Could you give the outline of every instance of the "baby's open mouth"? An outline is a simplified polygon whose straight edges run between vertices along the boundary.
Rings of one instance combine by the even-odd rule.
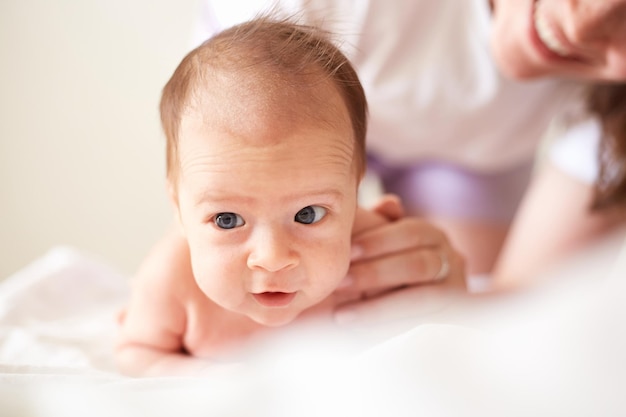
[[[262,293],[257,293],[253,295],[257,302],[263,306],[268,307],[284,307],[290,304],[294,298],[296,294],[295,292],[287,293],[289,292],[264,292]]]

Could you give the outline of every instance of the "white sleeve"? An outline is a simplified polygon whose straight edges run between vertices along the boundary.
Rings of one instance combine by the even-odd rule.
[[[556,166],[568,174],[588,183],[593,183],[599,177],[599,172],[598,149],[602,132],[601,126],[598,120],[594,119],[588,119],[569,128],[562,137],[556,140],[549,149],[549,160]]]

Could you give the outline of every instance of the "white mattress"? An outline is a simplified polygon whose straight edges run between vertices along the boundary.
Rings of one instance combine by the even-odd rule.
[[[476,295],[472,297],[442,294],[435,288],[418,289],[388,297],[355,323],[329,328],[309,328],[271,340],[242,355],[239,365],[216,368],[215,373],[201,378],[164,378],[130,379],[116,374],[111,356],[115,334],[114,315],[127,299],[127,277],[113,270],[107,263],[72,248],[57,247],[0,284],[0,416],[172,416],[218,415],[235,416],[317,416],[321,415],[460,416],[544,415],[597,416],[626,415],[626,359],[626,254],[614,239],[552,273],[551,283],[512,295]]]

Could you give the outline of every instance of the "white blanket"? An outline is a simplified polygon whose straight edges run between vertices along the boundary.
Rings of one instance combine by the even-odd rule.
[[[479,295],[472,297],[444,295],[435,288],[422,288],[388,297],[356,322],[332,328],[309,328],[268,341],[242,357],[242,366],[217,368],[214,374],[200,378],[156,378],[136,380],[117,375],[112,363],[115,326],[114,316],[128,296],[127,278],[104,263],[71,248],[56,248],[0,284],[0,415],[5,416],[192,416],[199,415],[258,416],[380,415],[403,416],[529,415],[608,416],[626,415],[626,362],[626,252],[618,257],[620,245],[613,241],[555,273],[551,284],[512,295]]]

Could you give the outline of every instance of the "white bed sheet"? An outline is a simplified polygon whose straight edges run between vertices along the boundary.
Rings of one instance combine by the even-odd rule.
[[[626,257],[615,240],[562,269],[551,285],[508,296],[470,298],[445,295],[429,288],[390,297],[357,322],[334,328],[308,328],[258,346],[258,350],[245,356],[243,367],[225,368],[203,378],[152,378],[136,380],[120,376],[115,371],[112,360],[116,313],[128,297],[127,278],[105,263],[73,248],[57,247],[0,284],[0,416],[49,416],[222,415],[235,416],[402,415],[457,416],[523,415],[614,416],[626,415],[626,359]]]

